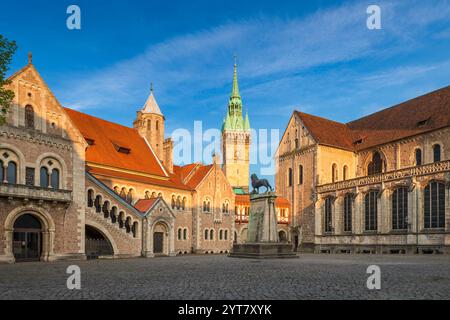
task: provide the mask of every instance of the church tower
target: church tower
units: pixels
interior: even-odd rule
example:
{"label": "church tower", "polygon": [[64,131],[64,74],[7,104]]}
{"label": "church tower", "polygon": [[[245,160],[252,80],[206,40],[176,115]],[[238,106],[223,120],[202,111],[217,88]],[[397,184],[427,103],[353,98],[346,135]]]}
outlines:
{"label": "church tower", "polygon": [[251,135],[249,119],[247,113],[244,120],[242,109],[242,100],[239,91],[237,71],[237,64],[235,60],[232,92],[229,100],[227,113],[223,123],[222,132],[222,144],[223,170],[229,182],[237,193],[248,192],[249,188],[249,160],[250,153]]}
{"label": "church tower", "polygon": [[165,155],[164,152],[164,121],[165,119],[158,105],[154,96],[153,90],[153,86],[152,84],[150,95],[147,100],[145,104],[141,110],[137,112],[137,116],[133,124],[134,129],[136,129],[142,137],[146,138],[146,139],[151,146],[157,157],[160,161],[164,162]]}

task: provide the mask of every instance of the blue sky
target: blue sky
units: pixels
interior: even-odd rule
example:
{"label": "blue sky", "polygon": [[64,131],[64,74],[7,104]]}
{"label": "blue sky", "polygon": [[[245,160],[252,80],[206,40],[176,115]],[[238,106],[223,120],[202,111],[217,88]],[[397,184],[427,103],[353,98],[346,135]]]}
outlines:
{"label": "blue sky", "polygon": [[[193,131],[194,120],[203,120],[203,128],[220,128],[231,89],[233,54],[238,55],[240,87],[245,109],[249,112],[252,127],[283,131],[294,109],[345,122],[450,84],[450,2],[445,0],[427,1],[212,1],[79,1],[24,1],[9,2],[0,12],[0,33],[17,41],[19,48],[11,68],[12,72],[26,64],[28,51],[32,51],[34,64],[62,104],[102,118],[130,126],[138,109],[143,105],[149,92],[150,82],[154,83],[156,97],[165,116],[167,135],[179,127]],[[80,5],[82,15],[82,30],[69,31],[66,27],[66,9],[71,4]],[[372,4],[380,5],[382,30],[369,30],[366,26],[366,7]],[[259,171],[256,164],[251,171]]]}

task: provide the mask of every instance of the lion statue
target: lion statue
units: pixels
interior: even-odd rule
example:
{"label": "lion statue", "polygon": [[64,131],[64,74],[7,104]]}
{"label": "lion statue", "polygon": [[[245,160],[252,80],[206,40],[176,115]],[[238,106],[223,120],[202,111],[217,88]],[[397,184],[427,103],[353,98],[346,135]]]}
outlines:
{"label": "lion statue", "polygon": [[260,194],[259,193],[259,188],[262,187],[266,187],[266,192],[271,191],[273,191],[273,189],[269,183],[267,179],[258,179],[258,178],[256,174],[252,174],[251,176],[251,180],[253,189],[252,193]]}

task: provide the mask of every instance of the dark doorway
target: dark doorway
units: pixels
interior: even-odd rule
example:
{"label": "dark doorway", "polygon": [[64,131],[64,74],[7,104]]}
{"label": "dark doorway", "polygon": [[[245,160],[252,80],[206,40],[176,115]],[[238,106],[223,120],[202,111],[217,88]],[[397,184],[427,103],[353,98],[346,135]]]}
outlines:
{"label": "dark doorway", "polygon": [[299,237],[300,236],[296,235],[294,237],[294,251],[297,251],[299,243]]}
{"label": "dark doorway", "polygon": [[284,231],[280,231],[278,232],[279,242],[285,243],[286,241],[287,243],[287,237],[285,232]]}
{"label": "dark doorway", "polygon": [[163,252],[163,241],[164,233],[162,232],[154,232],[153,239],[153,247],[154,245],[153,252],[156,254],[162,254]]}
{"label": "dark doorway", "polygon": [[40,259],[42,247],[42,227],[40,221],[34,216],[30,214],[26,214],[21,216],[15,221],[13,229],[13,252],[16,262],[39,261]]}
{"label": "dark doorway", "polygon": [[86,226],[85,233],[85,248],[87,259],[97,259],[103,256],[113,256],[114,252],[111,244],[107,238],[98,230],[90,226]]}

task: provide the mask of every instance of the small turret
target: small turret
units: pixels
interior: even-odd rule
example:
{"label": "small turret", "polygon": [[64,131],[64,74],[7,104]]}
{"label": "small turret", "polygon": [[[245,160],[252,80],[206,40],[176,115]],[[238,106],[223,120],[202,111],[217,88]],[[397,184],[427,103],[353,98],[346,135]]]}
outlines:
{"label": "small turret", "polygon": [[138,131],[140,135],[146,139],[151,146],[160,161],[164,161],[164,117],[154,96],[153,87],[153,83],[150,90],[150,94],[141,110],[137,112],[137,117],[133,124],[134,128]]}

